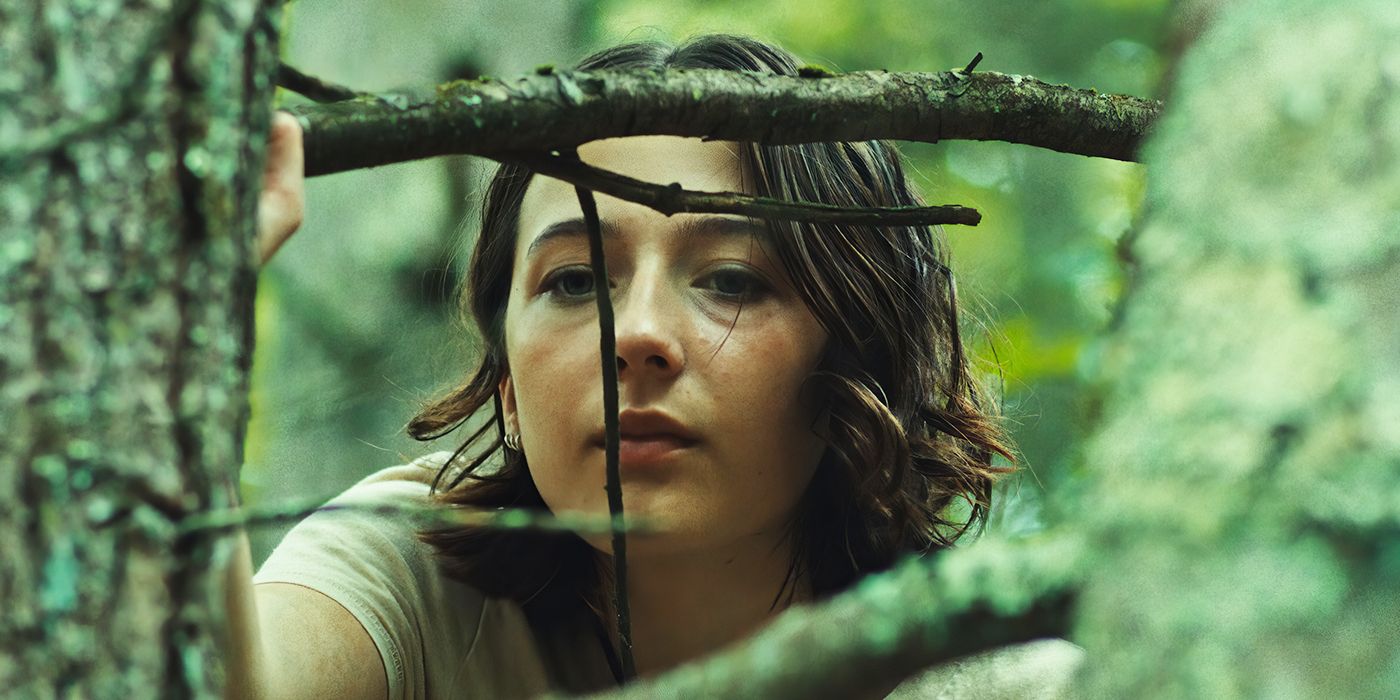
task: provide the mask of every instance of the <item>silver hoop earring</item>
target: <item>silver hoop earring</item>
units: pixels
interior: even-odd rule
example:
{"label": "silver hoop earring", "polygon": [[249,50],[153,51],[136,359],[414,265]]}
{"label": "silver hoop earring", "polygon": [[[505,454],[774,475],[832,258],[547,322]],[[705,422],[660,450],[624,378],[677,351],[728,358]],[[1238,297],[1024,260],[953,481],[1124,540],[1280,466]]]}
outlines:
{"label": "silver hoop earring", "polygon": [[507,433],[504,437],[504,442],[507,448],[517,452],[523,452],[520,435],[515,433]]}

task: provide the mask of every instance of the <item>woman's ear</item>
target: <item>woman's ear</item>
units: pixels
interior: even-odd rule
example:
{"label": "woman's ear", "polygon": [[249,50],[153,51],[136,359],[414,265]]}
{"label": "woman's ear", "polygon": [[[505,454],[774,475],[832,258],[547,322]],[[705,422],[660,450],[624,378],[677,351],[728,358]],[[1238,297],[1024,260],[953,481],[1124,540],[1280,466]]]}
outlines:
{"label": "woman's ear", "polygon": [[520,434],[517,408],[512,379],[508,373],[502,376],[498,388],[498,394],[502,410],[502,417],[507,433]]}

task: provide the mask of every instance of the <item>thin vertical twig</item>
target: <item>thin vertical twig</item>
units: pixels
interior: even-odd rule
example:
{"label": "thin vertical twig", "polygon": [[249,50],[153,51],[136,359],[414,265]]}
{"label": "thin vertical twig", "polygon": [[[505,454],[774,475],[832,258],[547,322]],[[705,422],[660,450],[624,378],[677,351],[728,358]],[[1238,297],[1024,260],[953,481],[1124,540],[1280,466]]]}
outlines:
{"label": "thin vertical twig", "polygon": [[[614,319],[600,225],[593,193],[588,189],[575,187],[587,228],[600,331],[600,349],[602,365],[605,433],[606,487],[611,517],[617,522],[623,518],[624,509],[620,482],[619,451],[620,443],[618,375]],[[616,611],[623,679],[635,678],[635,664],[633,656],[627,589],[626,562],[626,533],[615,530],[612,541],[614,572],[614,607]]]}

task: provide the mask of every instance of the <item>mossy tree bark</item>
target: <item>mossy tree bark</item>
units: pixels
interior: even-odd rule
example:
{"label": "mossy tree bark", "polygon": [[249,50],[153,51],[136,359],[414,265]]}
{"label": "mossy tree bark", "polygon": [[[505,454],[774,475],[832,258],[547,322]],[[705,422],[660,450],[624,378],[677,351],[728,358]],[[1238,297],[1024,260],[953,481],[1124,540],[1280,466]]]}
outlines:
{"label": "mossy tree bark", "polygon": [[1090,661],[1081,691],[1085,697],[1392,697],[1400,681],[1400,336],[1400,6],[1388,1],[1253,0],[1214,6],[1180,62],[1169,105],[1143,153],[1149,173],[1144,219],[1126,248],[1133,268],[1131,283],[1108,343],[1102,422],[1084,460],[1093,484],[1076,510],[1098,556],[1082,593],[1074,638],[1086,647]]}
{"label": "mossy tree bark", "polygon": [[0,602],[0,693],[10,697],[195,697],[216,695],[221,681],[213,654],[221,622],[216,601],[220,549],[210,540],[179,536],[179,520],[187,513],[225,504],[236,473],[247,410],[246,369],[251,352],[252,258],[256,195],[276,62],[275,7],[260,0],[175,0],[168,2],[0,2],[0,231]]}

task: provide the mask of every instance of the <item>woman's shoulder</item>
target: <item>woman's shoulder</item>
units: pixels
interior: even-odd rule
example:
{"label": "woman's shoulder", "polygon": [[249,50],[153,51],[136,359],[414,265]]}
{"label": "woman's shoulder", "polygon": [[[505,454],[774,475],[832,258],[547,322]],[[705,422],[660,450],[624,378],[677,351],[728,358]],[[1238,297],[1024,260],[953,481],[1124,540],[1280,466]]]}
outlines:
{"label": "woman's shoulder", "polygon": [[276,548],[255,577],[256,583],[291,583],[318,591],[340,604],[360,622],[378,648],[388,676],[391,698],[478,697],[523,697],[544,691],[543,671],[522,612],[512,602],[488,598],[470,586],[442,575],[430,546],[418,539],[418,521],[408,516],[417,505],[427,505],[434,477],[452,453],[440,452],[372,472],[296,525]]}
{"label": "woman's shoulder", "polygon": [[333,568],[337,574],[359,574],[345,579],[358,582],[376,579],[392,579],[399,589],[425,589],[434,583],[438,573],[432,550],[418,538],[424,509],[428,507],[434,478],[451,453],[441,451],[373,472],[332,498],[293,528],[273,552],[264,568],[294,568],[306,570],[317,564]]}
{"label": "woman's shoulder", "polygon": [[932,668],[906,681],[888,696],[889,700],[948,698],[988,700],[1011,699],[1052,699],[1069,697],[1073,678],[1084,659],[1084,649],[1063,639],[1045,639],[996,649]]}
{"label": "woman's shoulder", "polygon": [[273,551],[255,578],[266,579],[274,572],[284,576],[294,572],[304,578],[316,577],[341,586],[364,584],[375,586],[390,582],[403,589],[419,588],[435,574],[429,550],[417,539],[417,520],[411,517],[419,505],[426,505],[436,470],[451,453],[438,453],[379,470],[370,474],[332,498],[294,526]]}

